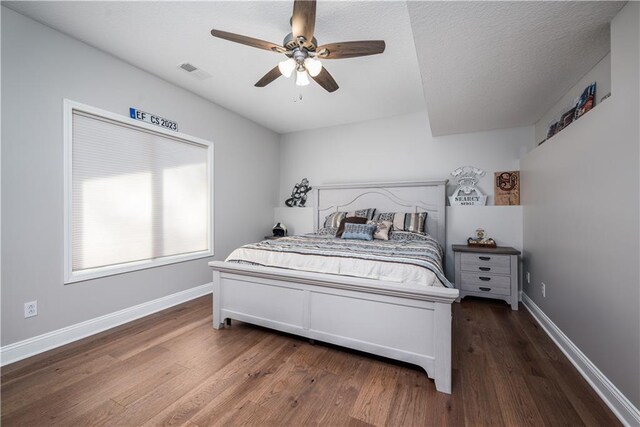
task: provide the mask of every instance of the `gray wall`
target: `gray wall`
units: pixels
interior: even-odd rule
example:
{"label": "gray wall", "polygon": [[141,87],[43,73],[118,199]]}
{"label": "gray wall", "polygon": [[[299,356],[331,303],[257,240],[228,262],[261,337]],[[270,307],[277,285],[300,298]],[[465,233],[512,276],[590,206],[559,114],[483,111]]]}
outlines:
{"label": "gray wall", "polygon": [[[439,137],[432,137],[426,111],[416,113],[352,124],[286,134],[281,137],[280,205],[289,196],[293,185],[303,177],[308,177],[312,185],[347,182],[386,181],[451,178],[450,173],[459,166],[472,165],[484,169],[487,173],[478,186],[489,197],[488,204],[493,205],[494,171],[519,170],[519,159],[528,151],[534,147],[533,126]],[[518,206],[496,206],[474,207],[447,207],[447,243],[464,243],[467,237],[474,235],[476,229],[482,227],[502,245],[522,248],[522,209]],[[453,278],[453,255],[447,247],[446,273],[449,280]],[[449,194],[456,186],[450,183]]]}
{"label": "gray wall", "polygon": [[[63,162],[62,99],[67,98],[126,116],[130,107],[136,107],[177,121],[182,132],[213,141],[215,146],[215,258],[222,259],[236,246],[261,238],[270,228],[278,190],[278,135],[248,120],[102,52],[2,7],[2,296],[2,345],[8,344],[209,282],[211,278],[206,259],[182,263],[63,286]],[[23,302],[38,300],[39,316],[23,319]]]}
{"label": "gray wall", "polygon": [[[524,283],[524,291],[636,406],[640,407],[640,307],[639,236],[640,172],[639,123],[640,65],[640,3],[629,2],[612,22],[611,59],[612,97],[523,158],[521,162],[525,259],[525,269],[531,272],[531,285]],[[546,298],[542,297],[540,282],[546,283]]]}

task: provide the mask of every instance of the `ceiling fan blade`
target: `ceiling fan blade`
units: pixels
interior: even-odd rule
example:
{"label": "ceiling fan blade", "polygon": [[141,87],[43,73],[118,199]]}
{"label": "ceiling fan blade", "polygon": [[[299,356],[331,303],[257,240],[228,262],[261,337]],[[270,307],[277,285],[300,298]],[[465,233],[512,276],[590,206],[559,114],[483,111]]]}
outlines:
{"label": "ceiling fan blade", "polygon": [[269,84],[282,75],[281,74],[281,73],[278,66],[276,66],[262,77],[255,85],[257,87],[263,87]]}
{"label": "ceiling fan blade", "polygon": [[295,38],[304,37],[305,41],[304,45],[309,47],[312,43],[315,28],[316,14],[316,0],[295,0],[294,3],[292,19],[291,18],[292,33]]}
{"label": "ceiling fan blade", "polygon": [[371,40],[369,41],[355,41],[332,43],[321,46],[316,49],[320,58],[329,59],[337,59],[358,57],[379,54],[384,52],[386,45],[383,40]]}
{"label": "ceiling fan blade", "polygon": [[210,34],[215,37],[227,40],[241,44],[253,47],[276,52],[281,53],[286,51],[285,48],[274,43],[233,33],[212,29]]}
{"label": "ceiling fan blade", "polygon": [[318,75],[312,78],[321,86],[326,90],[331,93],[335,91],[339,88],[338,84],[336,82],[329,72],[323,67]]}

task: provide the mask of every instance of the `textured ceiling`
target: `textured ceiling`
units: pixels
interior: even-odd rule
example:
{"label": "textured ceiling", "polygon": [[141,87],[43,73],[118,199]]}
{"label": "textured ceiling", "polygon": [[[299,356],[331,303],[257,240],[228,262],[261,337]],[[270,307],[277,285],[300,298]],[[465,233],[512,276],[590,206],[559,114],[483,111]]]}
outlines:
{"label": "textured ceiling", "polygon": [[[2,2],[6,6],[92,45],[281,133],[368,120],[419,111],[427,107],[433,135],[441,135],[532,125],[609,51],[609,22],[625,2],[417,2],[391,1],[373,2],[320,0],[317,7],[316,36],[320,44],[338,41],[384,39],[388,47],[382,55],[351,59],[322,61],[341,87],[331,95],[314,83],[302,89],[295,86],[293,80],[281,77],[265,88],[256,88],[252,85],[281,60],[283,56],[213,38],[209,33],[212,27],[279,43],[288,31],[292,1],[184,2]],[[190,62],[212,75],[210,79],[200,81],[175,67],[181,62]],[[304,101],[293,102],[301,92]]]}
{"label": "textured ceiling", "polygon": [[431,127],[434,135],[441,135],[528,125],[535,123],[585,74],[610,51],[609,23],[625,2],[551,2],[409,2],[408,6]]}
{"label": "textured ceiling", "polygon": [[[406,2],[341,2],[319,1],[317,7],[316,37],[320,43],[354,40],[383,39],[388,46],[382,55],[360,58],[322,61],[341,87],[336,93],[329,94],[313,82],[300,90],[291,79],[280,78],[265,88],[255,88],[253,84],[285,56],[213,38],[209,33],[212,28],[238,33],[279,43],[290,30],[289,23],[293,2],[248,1],[244,2],[2,2],[6,6],[111,54],[281,133],[304,129],[309,129],[414,112],[425,108],[424,99]],[[186,60],[210,73],[213,77],[202,82],[175,67]],[[303,102],[293,102],[300,92],[303,96]]]}

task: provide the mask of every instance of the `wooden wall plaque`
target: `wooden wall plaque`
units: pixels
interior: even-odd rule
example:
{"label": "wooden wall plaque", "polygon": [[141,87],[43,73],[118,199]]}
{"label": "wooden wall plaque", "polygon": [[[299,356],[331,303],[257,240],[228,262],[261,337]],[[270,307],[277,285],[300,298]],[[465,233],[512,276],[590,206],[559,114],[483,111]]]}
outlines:
{"label": "wooden wall plaque", "polygon": [[505,172],[495,172],[495,205],[520,205],[520,175],[519,171],[509,171]]}

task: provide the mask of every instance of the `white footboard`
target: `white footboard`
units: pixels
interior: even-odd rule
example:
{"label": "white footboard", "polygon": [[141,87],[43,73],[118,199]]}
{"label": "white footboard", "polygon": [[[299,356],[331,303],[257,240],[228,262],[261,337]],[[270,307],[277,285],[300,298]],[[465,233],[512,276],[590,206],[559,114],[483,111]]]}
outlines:
{"label": "white footboard", "polygon": [[451,393],[451,304],[458,296],[458,290],[438,287],[413,287],[387,282],[332,275],[244,265],[215,261],[209,264],[213,269],[213,326],[220,329],[226,319],[234,319],[414,364],[422,367],[435,382],[437,391]]}

